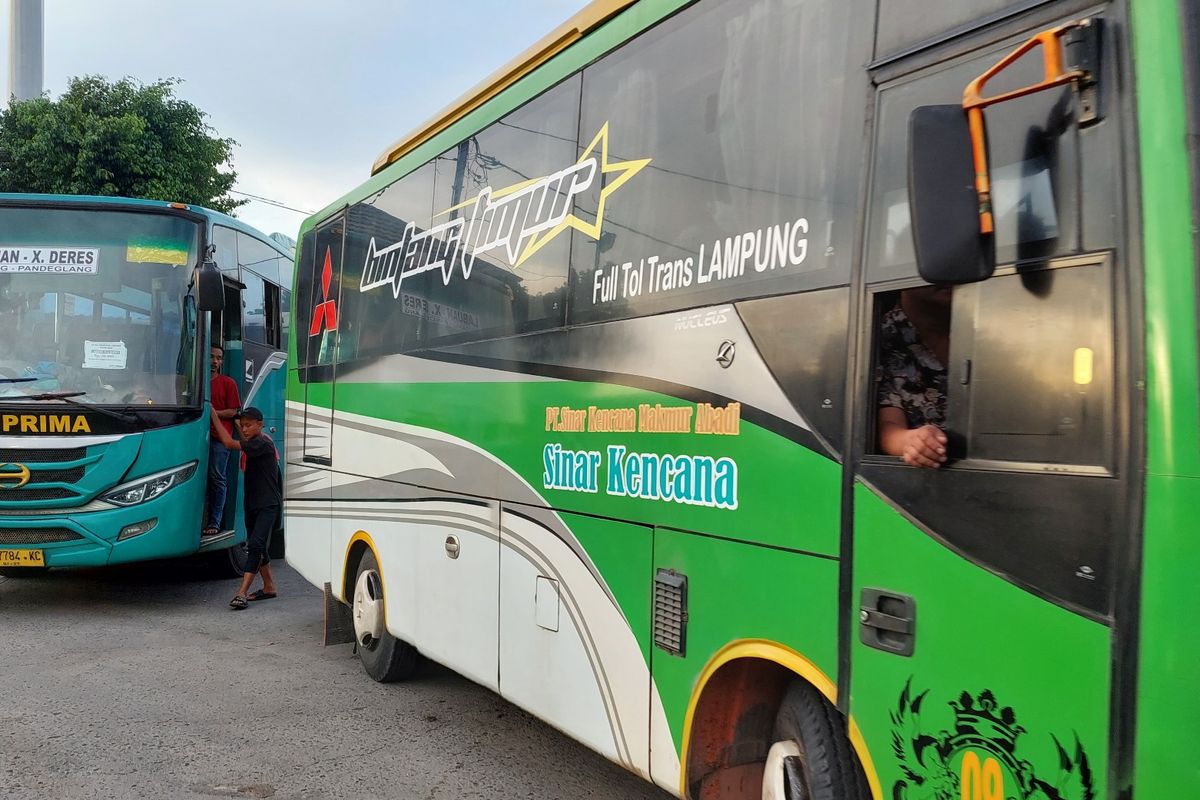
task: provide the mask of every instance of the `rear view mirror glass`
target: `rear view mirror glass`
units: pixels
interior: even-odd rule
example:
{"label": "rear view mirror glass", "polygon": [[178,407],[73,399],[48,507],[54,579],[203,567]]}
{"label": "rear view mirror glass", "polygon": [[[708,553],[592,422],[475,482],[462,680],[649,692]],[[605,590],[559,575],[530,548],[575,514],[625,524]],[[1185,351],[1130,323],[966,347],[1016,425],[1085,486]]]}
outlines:
{"label": "rear view mirror glass", "polygon": [[198,307],[200,311],[218,311],[224,308],[224,290],[222,273],[215,263],[211,261],[204,261],[199,268],[197,276],[197,293]]}
{"label": "rear view mirror glass", "polygon": [[985,280],[994,272],[995,256],[993,236],[981,234],[979,201],[975,188],[975,170],[967,115],[961,105],[920,106],[912,111],[909,121],[908,181],[913,240],[919,274],[924,281],[936,284],[959,284]]}

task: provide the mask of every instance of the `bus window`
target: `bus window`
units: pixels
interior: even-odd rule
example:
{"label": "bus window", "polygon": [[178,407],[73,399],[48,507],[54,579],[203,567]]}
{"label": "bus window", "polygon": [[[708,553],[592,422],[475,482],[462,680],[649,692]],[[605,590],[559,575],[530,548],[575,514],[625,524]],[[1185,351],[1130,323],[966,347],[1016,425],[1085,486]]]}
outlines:
{"label": "bus window", "polygon": [[216,247],[215,258],[217,264],[225,274],[235,279],[239,279],[238,248],[238,237],[235,231],[225,226],[215,225],[213,229],[213,239],[212,244]]}
{"label": "bus window", "polygon": [[276,250],[262,241],[239,231],[237,256],[239,265],[244,276],[246,270],[252,271],[267,281],[272,283],[279,284],[280,280],[279,256]]}
{"label": "bus window", "polygon": [[[442,311],[427,320],[427,341],[433,342],[522,332],[560,325],[565,320],[565,296],[572,230],[567,229],[538,243],[536,252],[528,239],[514,261],[505,248],[495,248],[476,260],[470,281],[454,281],[436,289]],[[497,192],[532,178],[554,175],[576,161],[581,80],[576,76],[560,83],[438,158],[434,202],[436,214],[470,200],[490,185]],[[562,208],[572,199],[558,186],[556,204]],[[469,214],[475,206],[467,206],[462,213]],[[446,217],[435,218],[435,224]]]}
{"label": "bus window", "polygon": [[265,343],[275,348],[280,348],[284,345],[281,333],[279,287],[271,283],[264,283],[264,311],[266,342]]}
{"label": "bus window", "polygon": [[290,334],[291,304],[291,292],[286,289],[280,289],[279,309],[280,333],[279,346],[286,349]]}
{"label": "bus window", "polygon": [[879,3],[876,51],[877,58],[908,48],[926,41],[938,34],[948,32],[1019,4],[1013,0],[889,0]]}
{"label": "bus window", "polygon": [[1048,268],[1020,273],[1011,270],[980,283],[956,288],[953,333],[956,356],[950,366],[947,423],[954,436],[961,436],[964,455],[971,460],[1058,464],[1109,469],[1112,465],[1114,441],[1113,354],[1112,267],[1106,256],[1056,261]]}
{"label": "bus window", "polygon": [[242,292],[244,324],[244,339],[249,342],[268,343],[268,328],[266,316],[264,279],[252,272],[246,271],[241,274],[245,288]]}
{"label": "bus window", "polygon": [[[955,288],[943,389],[939,393],[945,410],[936,423],[946,431],[950,467],[958,460],[1016,465],[1058,464],[1091,469],[1111,468],[1113,410],[1112,271],[1103,257],[1079,254],[1113,247],[1115,232],[1079,222],[1109,208],[1111,191],[1081,192],[1079,188],[1082,156],[1095,144],[1096,129],[1078,130],[1070,88],[1032,95],[991,108],[987,112],[989,156],[992,176],[997,272],[991,280]],[[914,106],[958,100],[965,85],[997,61],[1009,44],[965,62],[885,83],[881,89],[867,240],[867,279],[881,289],[917,277],[909,221],[907,174],[907,120]],[[875,341],[877,381],[882,370],[895,293],[877,292]],[[1039,80],[1041,60],[1025,57],[1004,73],[1005,89]],[[874,453],[901,455],[885,445],[884,412],[875,412]],[[893,375],[888,402],[896,404],[898,395],[916,397],[905,391],[903,379]],[[909,417],[908,429],[920,427]]]}
{"label": "bus window", "polygon": [[[428,229],[432,196],[433,164],[426,164],[367,199],[347,209],[344,271],[335,267],[340,266],[337,253],[333,252],[334,282],[348,288],[339,300],[339,339],[337,353],[340,361],[406,351],[416,347],[423,331],[423,320],[418,312],[428,301],[427,295],[434,276],[428,272],[362,292],[364,267],[372,256],[394,245],[403,250],[406,230],[411,223],[415,232]],[[327,236],[318,236],[314,286],[317,292],[323,291],[323,270]],[[297,307],[304,316],[325,294],[305,302],[304,294],[314,289],[301,280]],[[309,362],[328,363],[323,357],[314,358],[310,353]],[[324,351],[332,355],[327,345]]]}
{"label": "bus window", "polygon": [[[624,317],[848,283],[859,166],[858,125],[848,121],[862,113],[856,97],[863,91],[851,66],[863,55],[845,46],[853,37],[853,9],[850,3],[768,3],[732,1],[695,4],[585,69],[580,136],[581,149],[600,131],[606,131],[611,151],[625,163],[650,159],[606,205],[600,236],[576,236],[571,263],[576,274],[571,312],[572,323]],[[578,198],[578,217],[591,221],[609,187],[599,181]]]}
{"label": "bus window", "polygon": [[[1100,192],[1081,193],[1078,189],[1081,146],[1073,132],[1073,95],[1070,88],[1039,93],[987,110],[989,160],[993,184],[993,207],[997,263],[1036,260],[1115,245],[1112,228],[1090,227],[1086,238],[1081,234],[1079,206],[1085,196],[1089,205],[1108,208],[1111,201]],[[874,166],[868,240],[868,281],[916,277],[917,273],[909,224],[907,169],[907,135],[909,115],[916,106],[959,101],[964,86],[998,60],[1005,47],[956,66],[900,80],[884,87],[879,96],[879,130]],[[1041,62],[1027,57],[1015,63],[1002,77],[1006,86],[1038,81]]]}

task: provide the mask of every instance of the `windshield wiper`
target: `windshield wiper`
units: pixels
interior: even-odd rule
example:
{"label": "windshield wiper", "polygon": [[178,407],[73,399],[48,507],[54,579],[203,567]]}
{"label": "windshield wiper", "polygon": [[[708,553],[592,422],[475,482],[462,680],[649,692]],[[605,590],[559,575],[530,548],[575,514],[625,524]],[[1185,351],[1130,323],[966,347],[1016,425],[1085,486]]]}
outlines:
{"label": "windshield wiper", "polygon": [[[24,396],[29,399],[34,400],[68,400],[71,398],[86,395],[87,391],[74,391],[70,392],[48,392]],[[79,405],[87,405],[83,404],[76,403]]]}
{"label": "windshield wiper", "polygon": [[35,401],[54,400],[59,400],[85,410],[95,411],[118,420],[126,424],[132,424],[137,422],[138,418],[120,412],[78,401],[72,398],[87,395],[87,391],[72,391],[70,392],[50,392],[28,395],[21,395],[0,398],[0,402],[11,400],[31,400]]}
{"label": "windshield wiper", "polygon": [[22,377],[0,377],[0,383],[18,383],[31,382],[44,379],[37,376],[24,376]]}

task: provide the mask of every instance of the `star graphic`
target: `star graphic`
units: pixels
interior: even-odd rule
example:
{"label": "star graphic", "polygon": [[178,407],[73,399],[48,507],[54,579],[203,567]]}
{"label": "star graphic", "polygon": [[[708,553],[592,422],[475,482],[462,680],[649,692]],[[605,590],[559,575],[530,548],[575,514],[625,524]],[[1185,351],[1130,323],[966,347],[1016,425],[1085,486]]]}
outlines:
{"label": "star graphic", "polygon": [[598,239],[603,225],[607,198],[650,163],[653,159],[649,158],[610,163],[608,144],[609,123],[606,121],[576,163],[580,164],[592,157],[599,146],[602,188],[593,224],[589,223],[572,213],[554,228],[531,237],[513,268],[517,268],[568,227],[573,228],[594,239]]}

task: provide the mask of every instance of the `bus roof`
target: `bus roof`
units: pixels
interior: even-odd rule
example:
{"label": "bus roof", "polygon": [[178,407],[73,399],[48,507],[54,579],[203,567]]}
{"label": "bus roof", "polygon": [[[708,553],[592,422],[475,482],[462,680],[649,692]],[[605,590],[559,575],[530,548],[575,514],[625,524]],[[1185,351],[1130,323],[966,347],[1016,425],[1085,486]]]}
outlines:
{"label": "bus roof", "polygon": [[412,132],[389,146],[374,162],[371,174],[375,175],[495,96],[582,37],[588,32],[638,0],[593,0],[589,4],[523,52],[496,71]]}
{"label": "bus roof", "polygon": [[155,200],[108,196],[24,193],[0,193],[0,204],[18,204],[22,202],[109,205],[131,209],[141,208],[154,209],[170,209],[186,211],[206,217],[211,224],[218,224],[244,232],[268,243],[283,254],[291,258],[295,254],[263,232],[227,214],[198,205]]}

